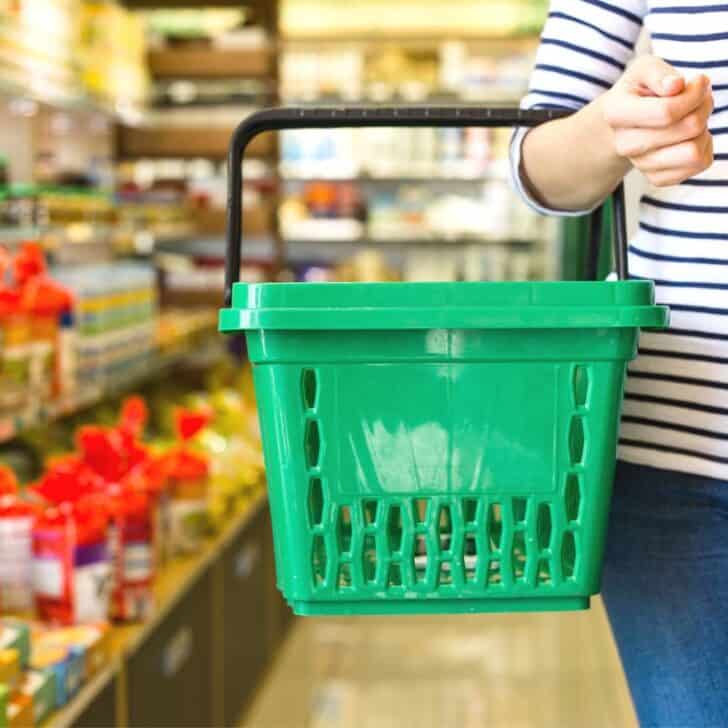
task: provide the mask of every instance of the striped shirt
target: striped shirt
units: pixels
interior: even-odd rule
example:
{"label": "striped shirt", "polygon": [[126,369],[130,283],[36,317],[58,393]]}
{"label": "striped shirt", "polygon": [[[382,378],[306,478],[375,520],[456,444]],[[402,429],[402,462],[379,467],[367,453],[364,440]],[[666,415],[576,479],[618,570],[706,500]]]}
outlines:
{"label": "striped shirt", "polygon": [[[552,0],[524,108],[579,108],[610,88],[623,72],[644,24],[652,40],[652,52],[671,64],[688,78],[700,72],[711,77],[716,105],[709,124],[714,139],[715,161],[710,169],[676,187],[651,189],[641,198],[639,231],[630,242],[629,269],[631,277],[655,280],[657,301],[671,307],[671,327],[665,332],[642,332],[639,356],[628,369],[618,456],[627,461],[728,480],[728,52],[728,3],[707,4],[704,0]],[[564,214],[540,208],[527,194],[518,175],[521,141],[527,130],[516,131],[511,148],[512,171],[519,191],[530,205],[541,212]]]}

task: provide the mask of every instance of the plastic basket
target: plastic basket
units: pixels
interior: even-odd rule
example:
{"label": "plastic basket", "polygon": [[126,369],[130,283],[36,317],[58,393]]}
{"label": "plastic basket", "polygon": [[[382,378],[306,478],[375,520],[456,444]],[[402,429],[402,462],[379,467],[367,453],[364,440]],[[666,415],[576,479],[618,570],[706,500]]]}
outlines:
{"label": "plastic basket", "polygon": [[[303,111],[294,109],[262,112],[241,126],[233,140],[230,160],[231,200],[228,239],[228,307],[220,313],[221,331],[246,333],[261,421],[273,527],[278,585],[296,614],[400,614],[583,609],[598,592],[626,363],[636,355],[639,327],[665,327],[668,310],[654,305],[650,281],[526,283],[235,284],[240,262],[240,162],[246,142],[261,130],[284,127],[431,124],[440,126],[534,124],[553,116],[512,110],[404,109],[371,110]],[[615,198],[618,269],[625,275],[623,198]]]}

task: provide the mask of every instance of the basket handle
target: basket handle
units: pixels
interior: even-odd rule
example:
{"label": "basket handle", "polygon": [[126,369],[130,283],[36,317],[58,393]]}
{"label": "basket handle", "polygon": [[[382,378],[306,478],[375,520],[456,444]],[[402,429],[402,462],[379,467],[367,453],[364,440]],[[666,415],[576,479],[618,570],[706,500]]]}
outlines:
{"label": "basket handle", "polygon": [[[255,136],[266,131],[295,129],[374,127],[495,127],[518,126],[531,127],[569,115],[572,111],[551,109],[529,110],[510,108],[449,107],[380,107],[308,108],[282,107],[259,111],[246,118],[233,133],[229,147],[228,160],[228,185],[225,278],[225,305],[231,305],[233,285],[239,280],[242,236],[242,160],[246,147]],[[613,233],[614,255],[617,274],[621,280],[627,277],[627,238],[623,184],[619,184],[613,194],[614,229]],[[600,207],[592,218],[589,269],[594,278],[602,228],[602,216]]]}

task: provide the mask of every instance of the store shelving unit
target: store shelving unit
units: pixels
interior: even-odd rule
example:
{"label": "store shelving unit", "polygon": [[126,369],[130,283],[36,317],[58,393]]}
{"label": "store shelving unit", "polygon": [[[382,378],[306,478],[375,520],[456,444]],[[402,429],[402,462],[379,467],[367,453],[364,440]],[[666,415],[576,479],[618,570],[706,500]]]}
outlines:
{"label": "store shelving unit", "polygon": [[229,519],[225,528],[194,556],[174,560],[162,568],[155,585],[156,609],[149,622],[118,626],[111,629],[111,663],[84,686],[64,708],[50,716],[43,728],[172,725],[235,725],[285,633],[290,614],[275,586],[268,508],[266,496],[259,493],[248,505]]}

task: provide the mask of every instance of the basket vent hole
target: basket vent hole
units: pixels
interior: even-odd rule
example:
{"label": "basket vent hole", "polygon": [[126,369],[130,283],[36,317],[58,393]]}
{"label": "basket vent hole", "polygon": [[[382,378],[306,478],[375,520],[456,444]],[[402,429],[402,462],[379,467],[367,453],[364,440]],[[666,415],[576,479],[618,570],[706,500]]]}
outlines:
{"label": "basket vent hole", "polygon": [[399,563],[390,563],[387,582],[388,587],[398,587],[402,586],[402,576],[401,567]]}
{"label": "basket vent hole", "polygon": [[527,508],[527,504],[528,502],[526,498],[514,498],[512,502],[514,521],[520,523],[524,522],[526,518]]}
{"label": "basket vent hole", "polygon": [[452,528],[453,528],[451,512],[449,506],[442,506],[439,511],[438,524],[440,547],[441,551],[447,551],[450,549],[452,540]]}
{"label": "basket vent hole", "polygon": [[376,543],[374,534],[365,534],[363,543],[362,568],[365,581],[370,583],[376,581],[377,559]]}
{"label": "basket vent hole", "polygon": [[501,549],[502,531],[502,517],[500,504],[496,503],[491,503],[488,509],[487,530],[489,543],[491,550],[497,551]]}
{"label": "basket vent hole", "polygon": [[449,586],[453,584],[452,575],[452,566],[449,561],[445,561],[440,564],[440,569],[438,579],[438,586]]}
{"label": "basket vent hole", "polygon": [[326,548],[324,539],[321,534],[317,534],[313,537],[312,560],[312,569],[314,580],[314,586],[320,586],[324,583],[325,579],[327,564]]}
{"label": "basket vent hole", "polygon": [[337,582],[339,590],[340,589],[352,588],[352,580],[351,565],[348,563],[343,563],[339,566]]}
{"label": "basket vent hole", "polygon": [[319,465],[320,451],[321,446],[319,428],[318,423],[314,420],[309,420],[306,425],[304,441],[305,447],[306,461],[308,468],[315,468]]}
{"label": "basket vent hole", "polygon": [[537,541],[539,549],[547,549],[550,545],[552,530],[551,510],[548,504],[543,503],[539,506],[537,518]]}
{"label": "basket vent hole", "polygon": [[463,547],[463,559],[466,581],[475,581],[477,565],[477,541],[474,534],[466,534],[465,537]]}
{"label": "basket vent hole", "polygon": [[541,559],[538,564],[538,584],[548,585],[552,583],[550,560],[549,559]]}
{"label": "basket vent hole", "polygon": [[363,511],[364,523],[367,525],[372,525],[376,523],[378,507],[378,502],[375,500],[368,501],[363,501]]}
{"label": "basket vent hole", "polygon": [[351,510],[349,506],[341,506],[339,513],[338,528],[339,551],[343,553],[347,553],[351,551],[352,532]]}
{"label": "basket vent hole", "polygon": [[527,557],[525,533],[523,530],[515,531],[513,538],[512,557],[513,578],[517,581],[522,581],[525,577],[525,573]]}
{"label": "basket vent hole", "polygon": [[413,502],[413,517],[415,522],[419,524],[423,524],[427,522],[429,501],[426,499],[415,499]]}
{"label": "basket vent hole", "polygon": [[490,560],[488,567],[487,581],[489,585],[500,584],[501,582],[501,565],[499,560]]}
{"label": "basket vent hole", "polygon": [[567,475],[565,490],[565,508],[568,521],[575,521],[579,518],[579,514],[581,503],[581,489],[578,475],[573,473]]}
{"label": "basket vent hole", "polygon": [[309,489],[309,497],[308,501],[310,521],[312,526],[318,526],[322,524],[324,502],[322,482],[320,478],[314,478],[310,480]]}
{"label": "basket vent hole", "polygon": [[585,434],[583,418],[579,417],[574,417],[571,422],[569,433],[569,450],[572,465],[581,464],[583,459],[585,446]]}
{"label": "basket vent hole", "polygon": [[424,582],[426,579],[428,562],[427,543],[425,535],[421,534],[417,534],[415,537],[414,546],[414,556],[413,560],[414,564],[415,577],[417,582]]}
{"label": "basket vent hole", "polygon": [[397,505],[393,505],[390,509],[388,519],[387,533],[390,552],[398,552],[401,548],[403,531],[401,507]]}
{"label": "basket vent hole", "polygon": [[463,509],[464,519],[466,523],[471,524],[475,523],[477,519],[478,503],[477,499],[468,498],[463,500]]}
{"label": "basket vent hole", "polygon": [[570,531],[566,531],[563,535],[561,553],[561,558],[562,574],[564,579],[572,579],[575,573],[576,553],[576,543],[574,534]]}
{"label": "basket vent hole", "polygon": [[589,374],[588,369],[584,366],[580,365],[575,367],[573,377],[573,384],[574,400],[577,407],[582,407],[586,405],[588,397],[589,387]]}
{"label": "basket vent hole", "polygon": [[317,395],[317,380],[316,371],[309,369],[304,369],[302,376],[302,389],[305,409],[312,410],[315,408]]}

